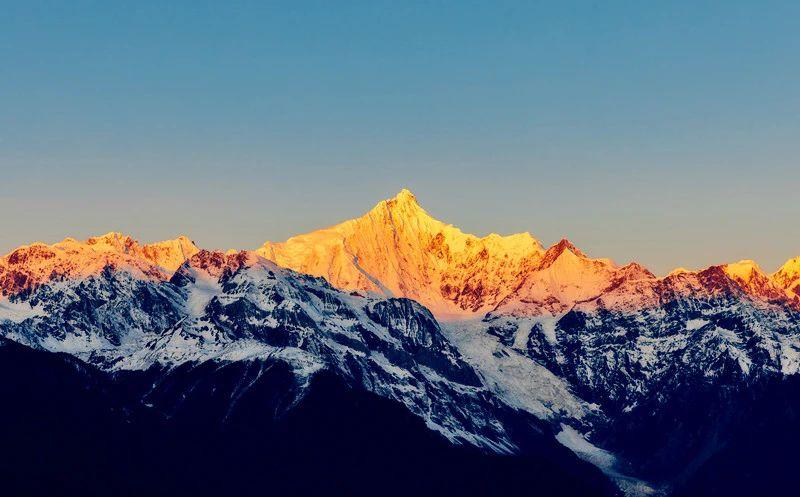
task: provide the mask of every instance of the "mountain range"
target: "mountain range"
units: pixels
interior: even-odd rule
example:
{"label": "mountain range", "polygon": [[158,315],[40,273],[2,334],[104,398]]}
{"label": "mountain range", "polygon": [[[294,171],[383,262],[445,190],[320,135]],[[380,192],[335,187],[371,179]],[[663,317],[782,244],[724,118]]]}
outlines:
{"label": "mountain range", "polygon": [[[431,217],[407,189],[358,218],[250,251],[208,251],[184,238],[143,245],[122,233],[20,247],[0,259],[0,355],[9,381],[0,393],[5,400],[4,425],[19,427],[0,458],[16,493],[33,495],[59,487],[84,495],[115,493],[214,494],[226,488],[259,495],[259,471],[266,471],[276,493],[394,494],[551,495],[750,495],[786,491],[792,483],[790,440],[800,440],[797,374],[800,367],[800,256],[770,275],[749,260],[693,271],[679,269],[659,278],[639,264],[591,258],[565,239],[547,249],[530,234],[473,236]],[[306,480],[309,473],[321,478],[319,487]]]}

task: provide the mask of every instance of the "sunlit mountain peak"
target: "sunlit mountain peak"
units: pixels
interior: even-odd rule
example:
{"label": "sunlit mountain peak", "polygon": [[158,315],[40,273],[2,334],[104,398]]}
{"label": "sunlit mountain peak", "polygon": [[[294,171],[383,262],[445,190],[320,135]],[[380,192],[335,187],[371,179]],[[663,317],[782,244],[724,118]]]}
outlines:
{"label": "sunlit mountain peak", "polygon": [[788,260],[776,273],[774,273],[771,277],[774,282],[779,286],[790,292],[800,295],[800,256]]}
{"label": "sunlit mountain peak", "polygon": [[66,278],[84,278],[98,274],[108,267],[123,269],[138,276],[160,280],[166,279],[187,259],[198,252],[198,248],[185,236],[141,246],[133,237],[117,232],[110,232],[103,235],[92,237],[82,241],[71,238],[66,238],[60,242],[50,245],[39,242],[29,245],[19,247],[10,253],[0,258],[0,294],[9,295],[30,289],[48,281]]}

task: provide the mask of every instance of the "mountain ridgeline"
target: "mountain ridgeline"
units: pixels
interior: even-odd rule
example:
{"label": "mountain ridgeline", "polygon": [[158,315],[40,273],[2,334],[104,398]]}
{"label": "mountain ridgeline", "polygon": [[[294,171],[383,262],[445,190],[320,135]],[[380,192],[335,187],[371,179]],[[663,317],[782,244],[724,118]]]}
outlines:
{"label": "mountain ridgeline", "polygon": [[678,270],[659,278],[637,263],[620,266],[607,259],[592,259],[566,239],[546,249],[531,234],[472,236],[429,216],[406,189],[355,220],[250,251],[217,252],[200,249],[186,237],[144,246],[122,233],[18,248],[0,259],[0,364],[9,380],[2,386],[4,426],[16,427],[0,454],[4,479],[14,494],[38,495],[59,488],[69,495],[217,495],[234,491],[248,495],[374,494],[421,495],[747,495],[784,490],[794,483],[787,460],[800,433],[797,422],[800,357],[800,258],[790,260],[774,274],[766,274],[751,260],[694,271]]}

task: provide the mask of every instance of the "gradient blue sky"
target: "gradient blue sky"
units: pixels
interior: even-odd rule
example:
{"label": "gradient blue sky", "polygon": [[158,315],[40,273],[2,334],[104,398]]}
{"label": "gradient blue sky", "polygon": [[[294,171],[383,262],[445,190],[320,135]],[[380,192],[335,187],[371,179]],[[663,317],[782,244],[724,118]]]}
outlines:
{"label": "gradient blue sky", "polygon": [[767,271],[800,252],[800,200],[800,4],[796,2],[489,2],[449,1],[421,2],[199,2],[33,1],[0,4],[0,253],[37,239],[48,242],[118,230],[148,241],[187,234],[204,247],[249,248],[354,217],[406,186],[434,216],[474,233],[529,231],[549,245],[565,235],[590,254],[625,262],[635,258],[660,274],[678,265],[696,267],[743,258],[757,259]]}

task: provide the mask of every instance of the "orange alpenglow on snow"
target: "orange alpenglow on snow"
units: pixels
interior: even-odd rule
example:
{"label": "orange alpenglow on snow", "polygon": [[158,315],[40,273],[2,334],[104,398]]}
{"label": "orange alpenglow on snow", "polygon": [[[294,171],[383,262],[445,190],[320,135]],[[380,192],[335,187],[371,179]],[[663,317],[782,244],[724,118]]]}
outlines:
{"label": "orange alpenglow on snow", "polygon": [[[312,233],[296,236],[280,243],[268,242],[247,257],[259,256],[296,271],[324,278],[333,286],[343,290],[369,292],[418,300],[441,319],[493,316],[558,316],[574,308],[588,310],[599,308],[631,309],[658,306],[665,300],[702,295],[709,297],[733,293],[773,302],[785,301],[800,308],[800,257],[792,259],[772,275],[765,274],[755,262],[747,260],[696,271],[680,268],[659,279],[636,262],[621,267],[608,259],[591,259],[565,238],[546,250],[530,233],[477,237],[431,217],[405,188],[392,199],[381,201],[365,215]],[[143,245],[128,236],[113,232],[81,241],[69,238],[52,245],[36,243],[18,248],[0,259],[0,296],[13,295],[49,281],[95,275],[109,267],[128,272],[135,277],[165,281],[186,261],[201,251],[186,237]],[[243,256],[239,252],[230,251],[226,254]]]}
{"label": "orange alpenglow on snow", "polygon": [[304,235],[295,236],[282,243],[267,242],[257,250],[258,254],[283,266],[301,272],[324,277],[334,286],[342,289],[371,291],[391,296],[403,296],[418,300],[438,315],[467,314],[490,309],[515,290],[514,283],[527,268],[538,263],[544,252],[540,243],[526,232],[504,237],[494,234],[481,238],[465,233],[453,226],[434,219],[420,206],[412,193],[404,189],[394,198],[382,201],[362,217]]}
{"label": "orange alpenglow on snow", "polygon": [[51,245],[38,242],[30,245],[20,247],[0,259],[0,295],[9,295],[23,291],[45,282],[65,278],[79,278],[101,273],[106,267],[126,270],[135,276],[148,279],[165,280],[187,259],[199,251],[193,242],[183,235],[175,239],[145,245],[141,245],[131,237],[115,232],[110,232],[104,235],[81,241],[69,238]]}
{"label": "orange alpenglow on snow", "polygon": [[796,257],[786,262],[778,271],[771,276],[772,280],[778,285],[786,290],[795,294],[800,295],[800,257]]}
{"label": "orange alpenglow on snow", "polygon": [[547,250],[527,232],[506,236],[493,234],[480,238],[434,219],[419,205],[411,192],[403,189],[396,197],[381,202],[364,216],[329,228],[294,237],[282,243],[266,243],[256,252],[280,265],[302,272],[324,277],[334,286],[344,289],[369,291],[417,299],[440,317],[468,316],[491,311],[499,306],[508,310],[518,307],[557,312],[584,298],[596,295],[606,287],[619,267],[609,260],[589,258],[565,239]]}
{"label": "orange alpenglow on snow", "polygon": [[704,271],[677,270],[660,279],[636,262],[621,267],[608,259],[592,259],[565,239],[546,250],[527,232],[504,237],[494,234],[479,238],[433,218],[420,206],[412,193],[404,189],[394,198],[382,201],[363,216],[328,228],[293,237],[282,243],[267,242],[257,250],[258,254],[284,267],[325,278],[336,288],[372,292],[415,299],[429,308],[440,318],[470,317],[487,313],[511,315],[558,315],[583,302],[592,302],[586,305],[631,308],[658,304],[665,294],[679,297],[694,292],[713,293],[715,276],[723,278],[722,287],[767,299],[794,298],[786,290],[800,288],[800,261],[771,277],[765,274],[751,261],[712,267]]}

